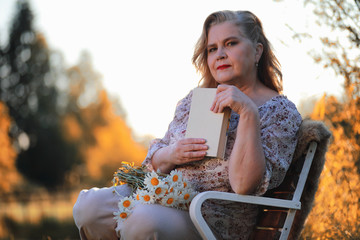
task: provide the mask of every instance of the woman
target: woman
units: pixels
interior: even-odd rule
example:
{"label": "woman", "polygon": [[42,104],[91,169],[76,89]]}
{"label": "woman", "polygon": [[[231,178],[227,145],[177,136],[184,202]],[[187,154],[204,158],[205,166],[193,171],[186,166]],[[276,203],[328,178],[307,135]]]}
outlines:
{"label": "woman", "polygon": [[[268,189],[276,187],[281,183],[290,164],[296,144],[296,134],[301,122],[301,117],[296,108],[285,96],[280,95],[282,77],[278,62],[271,49],[270,44],[263,32],[261,23],[255,15],[247,11],[222,11],[211,14],[205,21],[202,34],[196,46],[192,62],[203,77],[202,87],[217,87],[217,94],[211,109],[214,113],[222,112],[226,106],[232,110],[224,159],[206,158],[206,139],[184,139],[191,101],[192,91],[177,105],[175,115],[164,138],[153,141],[143,164],[151,170],[158,170],[167,173],[176,168],[189,180],[198,191],[214,190],[244,194],[264,194]],[[119,198],[111,194],[111,189],[105,188],[81,193],[74,209],[74,217],[83,239],[105,239],[118,236],[124,239],[199,239],[200,237],[192,223],[187,212],[158,205],[138,205],[130,217],[122,224],[117,226],[111,219]],[[211,201],[204,206],[204,216],[219,239],[247,239],[256,220],[257,206],[219,201]],[[120,186],[118,190],[125,196],[130,193],[126,186]],[[87,212],[92,203],[96,208]],[[100,201],[108,201],[99,205]]]}

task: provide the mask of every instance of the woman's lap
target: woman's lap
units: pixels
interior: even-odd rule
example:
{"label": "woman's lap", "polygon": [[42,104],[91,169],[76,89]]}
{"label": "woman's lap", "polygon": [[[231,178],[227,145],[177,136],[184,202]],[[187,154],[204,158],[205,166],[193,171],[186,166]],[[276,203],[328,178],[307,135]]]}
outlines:
{"label": "woman's lap", "polygon": [[188,240],[195,239],[201,239],[201,238],[191,220],[188,212],[186,211],[176,209],[155,204],[139,204],[134,209],[132,213],[126,221],[122,224],[118,225],[117,230],[120,234],[122,238],[120,238],[126,240],[147,239],[184,239]]}
{"label": "woman's lap", "polygon": [[85,190],[81,191],[73,210],[74,219],[80,233],[81,239],[118,239],[122,234],[121,239],[200,239],[200,237],[191,221],[188,212],[155,204],[147,205],[140,204],[133,209],[133,212],[125,222],[117,225],[113,213],[118,210],[118,203],[121,198],[128,196],[131,192],[129,187],[125,185],[116,186],[116,190],[122,197],[113,192],[113,188],[93,188],[89,190]]}

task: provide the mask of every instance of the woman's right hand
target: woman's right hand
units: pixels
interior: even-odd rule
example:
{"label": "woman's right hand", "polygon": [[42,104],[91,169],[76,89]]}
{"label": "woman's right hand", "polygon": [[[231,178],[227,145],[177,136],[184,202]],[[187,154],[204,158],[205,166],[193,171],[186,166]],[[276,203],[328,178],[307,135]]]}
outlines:
{"label": "woman's right hand", "polygon": [[162,148],[155,152],[152,158],[152,164],[155,170],[159,170],[164,173],[168,173],[175,168],[176,165],[180,165],[195,161],[201,160],[206,156],[208,148],[206,144],[206,140],[201,138],[186,138],[179,140],[175,143],[166,147]]}
{"label": "woman's right hand", "polygon": [[170,153],[170,159],[173,164],[177,165],[181,165],[190,162],[202,160],[206,155],[207,154],[206,149],[207,151],[209,146],[205,145],[206,141],[205,139],[199,138],[184,138],[169,146],[171,150]]}

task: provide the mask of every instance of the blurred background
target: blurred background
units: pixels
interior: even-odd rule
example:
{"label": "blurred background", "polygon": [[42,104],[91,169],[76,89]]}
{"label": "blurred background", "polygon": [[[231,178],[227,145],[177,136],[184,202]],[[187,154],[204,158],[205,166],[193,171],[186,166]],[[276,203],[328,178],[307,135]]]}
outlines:
{"label": "blurred background", "polygon": [[201,32],[203,21],[210,12],[226,9],[234,10],[245,9],[254,12],[262,21],[266,32],[282,65],[284,77],[284,94],[297,105],[303,117],[324,121],[333,133],[314,206],[302,235],[302,239],[360,239],[360,70],[360,0],[287,0],[229,1],[221,3],[214,1],[182,2],[160,1],[136,1],[129,3],[113,0],[104,1],[36,0],[0,0],[0,239],[80,239],[72,217],[72,207],[80,190],[84,188],[111,186],[112,175],[122,161],[133,162],[139,166],[145,157],[150,139],[164,135],[175,109],[176,102],[196,86],[200,78],[190,63],[194,45]]}

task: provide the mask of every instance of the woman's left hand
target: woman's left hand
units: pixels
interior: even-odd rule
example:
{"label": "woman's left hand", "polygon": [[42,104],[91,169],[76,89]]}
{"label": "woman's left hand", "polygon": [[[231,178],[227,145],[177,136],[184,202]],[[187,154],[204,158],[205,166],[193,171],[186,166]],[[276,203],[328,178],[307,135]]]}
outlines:
{"label": "woman's left hand", "polygon": [[216,113],[221,113],[227,107],[231,108],[233,111],[239,114],[244,110],[248,110],[253,109],[257,110],[257,108],[254,102],[246,95],[239,89],[235,86],[231,85],[219,85],[217,88],[217,93],[214,101],[212,106],[210,110]]}

